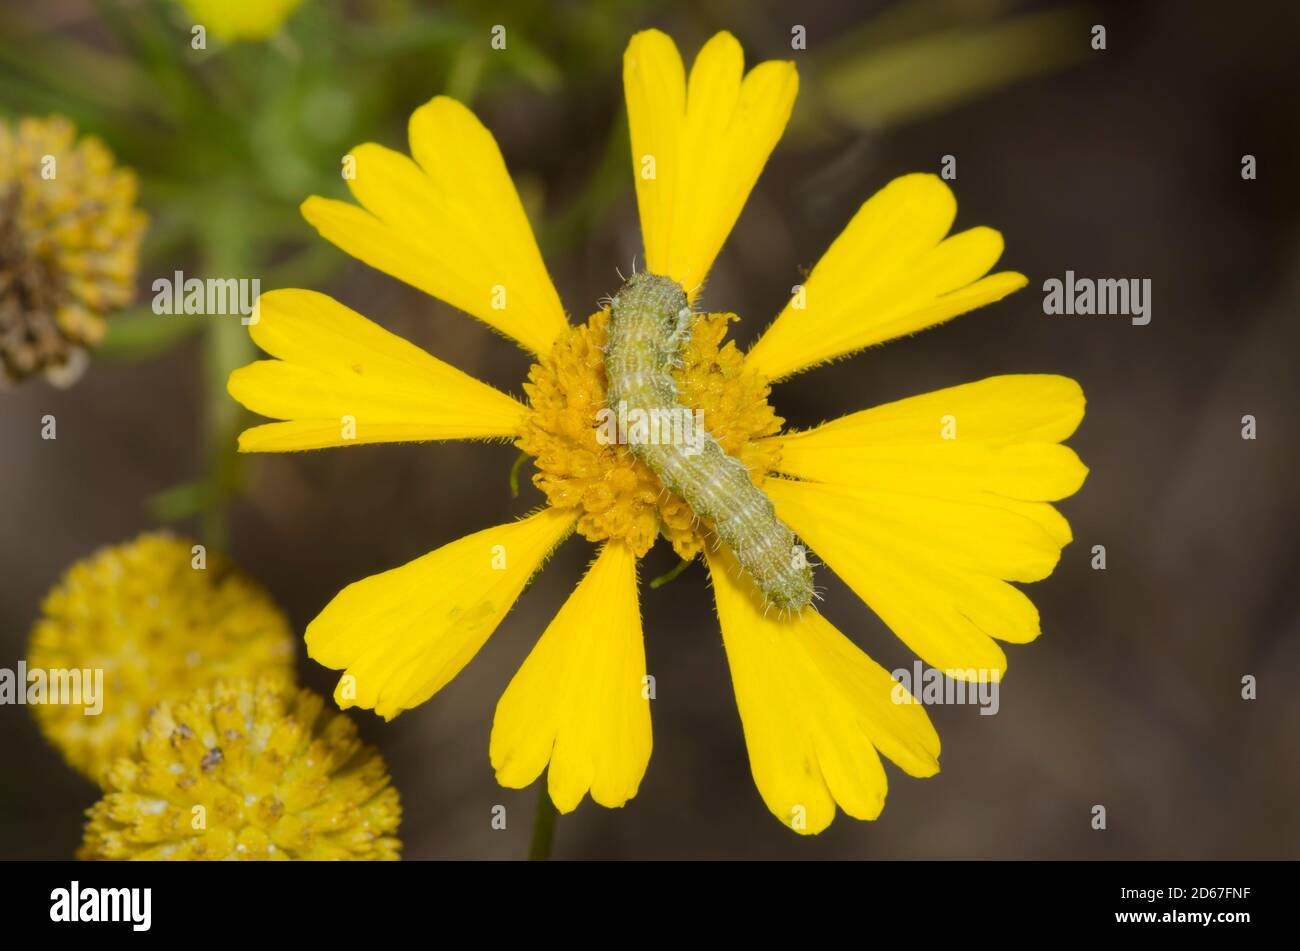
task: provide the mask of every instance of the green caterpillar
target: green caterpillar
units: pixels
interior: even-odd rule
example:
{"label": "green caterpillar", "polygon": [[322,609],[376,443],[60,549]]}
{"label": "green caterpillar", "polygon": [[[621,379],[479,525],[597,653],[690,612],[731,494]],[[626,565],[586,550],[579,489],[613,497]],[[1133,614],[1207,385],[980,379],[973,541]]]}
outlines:
{"label": "green caterpillar", "polygon": [[[792,531],[776,517],[772,503],[752,481],[743,462],[727,454],[710,433],[700,432],[686,446],[654,438],[628,439],[629,450],[652,470],[665,488],[682,496],[697,516],[711,518],[719,536],[763,593],[768,603],[784,611],[800,612],[814,595],[812,570]],[[672,369],[680,364],[680,352],[690,337],[694,318],[684,288],[667,277],[642,272],[632,276],[611,300],[607,345],[604,352],[610,406],[628,407],[654,419],[679,419],[692,412],[679,402]]]}

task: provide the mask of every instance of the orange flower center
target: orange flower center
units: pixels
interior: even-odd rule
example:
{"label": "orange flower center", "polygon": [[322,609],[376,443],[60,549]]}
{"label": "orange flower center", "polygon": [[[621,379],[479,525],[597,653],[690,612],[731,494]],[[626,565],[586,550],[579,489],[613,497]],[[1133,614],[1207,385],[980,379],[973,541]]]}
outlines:
{"label": "orange flower center", "polygon": [[[578,512],[577,530],[591,541],[624,540],[640,558],[662,532],[683,560],[698,555],[711,526],[695,514],[683,498],[664,489],[656,475],[621,442],[607,439],[610,428],[600,415],[606,406],[607,383],[603,357],[609,313],[604,309],[560,337],[550,353],[531,368],[525,388],[532,408],[516,446],[535,458],[534,484],[545,493],[550,505]],[[692,411],[728,454],[743,461],[759,487],[780,460],[780,441],[773,439],[783,424],[768,402],[770,388],[765,378],[744,368],[744,358],[732,341],[722,342],[729,322],[738,318],[732,314],[709,314],[698,317],[675,372],[680,404]]]}

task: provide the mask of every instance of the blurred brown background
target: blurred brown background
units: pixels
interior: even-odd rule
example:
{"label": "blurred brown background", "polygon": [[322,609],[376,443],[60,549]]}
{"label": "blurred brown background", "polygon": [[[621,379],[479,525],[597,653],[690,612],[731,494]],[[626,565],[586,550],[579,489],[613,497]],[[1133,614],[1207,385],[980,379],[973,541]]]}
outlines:
{"label": "blurred brown background", "polygon": [[[1005,372],[1061,372],[1081,381],[1090,404],[1073,444],[1092,471],[1082,492],[1062,505],[1076,534],[1053,578],[1030,587],[1045,633],[1033,646],[1012,648],[998,716],[980,717],[975,707],[931,708],[943,742],[942,773],[914,781],[891,767],[887,808],[873,824],[841,817],[819,838],[799,839],[769,816],[753,785],[704,572],[697,566],[667,587],[642,591],[649,671],[657,677],[653,757],[639,795],[622,811],[585,804],[558,823],[557,858],[1294,858],[1300,855],[1300,636],[1297,452],[1300,236],[1296,117],[1300,112],[1300,10],[1292,3],[1151,2],[1085,6],[1082,22],[1107,25],[1108,49],[1091,51],[1085,26],[1075,63],[879,127],[827,114],[775,153],[711,278],[704,304],[742,314],[741,342],[752,340],[863,199],[894,176],[957,157],[958,227],[991,224],[1007,237],[1003,265],[1029,274],[1030,286],[1006,302],[777,386],[773,400],[792,426],[808,425],[864,406]],[[201,462],[199,346],[193,339],[162,357],[129,366],[100,362],[69,392],[34,383],[0,395],[3,601],[0,605],[0,667],[17,664],[41,597],[70,562],[155,525],[145,501],[196,475]],[[285,605],[299,631],[339,588],[536,505],[534,489],[509,499],[510,446],[449,444],[367,447],[251,460],[232,526],[233,555]],[[407,858],[505,858],[525,855],[537,791],[498,788],[487,760],[488,734],[497,697],[577,578],[592,549],[577,536],[565,545],[475,660],[437,698],[387,725],[365,711],[352,714],[386,755],[406,810],[401,832]],[[548,215],[579,188],[623,110],[620,74],[615,65],[593,77],[582,99],[497,89],[475,105]],[[0,858],[69,858],[95,791],[43,743],[26,709],[0,707]],[[715,28],[737,32],[749,58],[808,57],[797,114],[819,98],[818,47],[902,3],[801,2],[652,7],[638,24],[667,28],[689,58]],[[518,394],[526,356],[465,316],[353,261],[320,288],[467,371]],[[630,181],[575,243],[547,255],[570,314],[584,319],[641,250]],[[1153,322],[1138,328],[1124,318],[1043,316],[1041,283],[1070,269],[1080,276],[1152,279]],[[827,616],[888,669],[914,658],[828,570]],[[301,658],[303,682],[328,693],[335,675]],[[642,569],[646,580],[674,564],[662,544]],[[790,24],[807,25],[809,51],[789,53]],[[41,415],[58,417],[58,441],[39,439]],[[1242,675],[1258,677],[1259,700],[1240,700]],[[1241,180],[1244,153],[1258,156],[1258,181]],[[1089,569],[1092,545],[1106,545],[1108,570]],[[1243,414],[1258,418],[1258,440],[1239,438]],[[1092,805],[1106,805],[1109,829],[1090,829]],[[401,146],[404,114],[394,116],[385,144]],[[491,807],[507,806],[508,829],[492,830]],[[148,265],[141,287],[171,266]],[[627,40],[612,36],[611,64]]]}

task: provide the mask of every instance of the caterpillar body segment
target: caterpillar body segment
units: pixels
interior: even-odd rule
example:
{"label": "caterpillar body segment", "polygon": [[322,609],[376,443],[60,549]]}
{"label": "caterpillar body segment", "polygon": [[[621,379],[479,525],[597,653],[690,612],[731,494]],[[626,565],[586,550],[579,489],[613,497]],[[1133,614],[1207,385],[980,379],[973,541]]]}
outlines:
{"label": "caterpillar body segment", "polygon": [[[711,433],[699,431],[686,446],[678,440],[657,439],[628,440],[628,449],[654,472],[666,489],[682,496],[697,516],[711,519],[721,542],[726,544],[772,606],[784,611],[799,612],[814,596],[812,570],[792,531],[776,517],[773,504],[753,482],[743,462],[727,454]],[[610,405],[643,410],[648,417],[658,419],[687,418],[691,411],[680,403],[672,371],[680,362],[680,354],[690,337],[694,319],[684,289],[667,277],[646,273],[634,274],[612,299],[604,357]]]}

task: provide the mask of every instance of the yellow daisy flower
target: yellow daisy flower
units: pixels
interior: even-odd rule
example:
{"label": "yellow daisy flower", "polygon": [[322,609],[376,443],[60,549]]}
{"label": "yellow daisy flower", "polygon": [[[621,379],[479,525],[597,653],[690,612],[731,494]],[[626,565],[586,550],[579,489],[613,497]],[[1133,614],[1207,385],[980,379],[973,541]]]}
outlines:
{"label": "yellow daisy flower", "polygon": [[257,681],[218,682],[179,701],[165,701],[153,712],[132,753],[118,760],[108,774],[106,796],[91,808],[79,858],[90,860],[287,860],[397,860],[401,844],[394,836],[400,820],[400,801],[379,751],[359,741],[355,725],[342,714],[324,711],[324,699],[281,678],[263,678]]}
{"label": "yellow daisy flower", "polygon": [[[303,214],[330,241],[361,260],[467,312],[537,355],[526,384],[527,405],[463,374],[324,295],[300,289],[265,294],[252,338],[274,358],[235,371],[229,392],[249,409],[277,420],[242,433],[241,451],[286,451],[389,441],[510,438],[533,458],[547,507],[521,520],[489,528],[343,590],[306,629],[309,656],[343,673],[334,698],[390,718],[430,698],[472,659],[552,550],[574,530],[600,545],[596,559],[510,684],[496,709],[489,754],[501,784],[527,786],[548,768],[549,795],[567,813],[587,794],[604,806],[621,806],[636,793],[652,751],[636,563],[662,533],[683,557],[705,556],[756,785],[772,813],[797,832],[824,830],[838,808],[863,820],[879,815],[887,787],[879,753],[915,777],[938,771],[939,740],[921,705],[895,702],[896,681],[817,612],[776,613],[697,514],[626,447],[596,438],[597,415],[607,395],[608,307],[581,326],[570,326],[493,137],[463,105],[439,96],[410,117],[410,157],[371,143],[356,148],[355,204],[312,197]],[[932,175],[908,175],[891,183],[861,207],[789,304],[747,354],[722,339],[732,314],[698,316],[674,370],[676,393],[771,501],[776,514],[929,664],[970,677],[999,676],[1006,663],[999,641],[1028,642],[1040,632],[1037,611],[1012,582],[1046,578],[1071,535],[1051,502],[1076,492],[1087,471],[1061,444],[1083,417],[1083,396],[1074,381],[1054,376],[1001,376],[868,409],[804,432],[786,433],[767,399],[771,382],[998,300],[1026,284],[1019,273],[988,273],[1002,252],[1001,235],[983,227],[948,236],[956,211],[951,190]],[[623,60],[634,175],[648,270],[695,292],[700,287],[790,115],[798,85],[793,64],[766,61],[745,74],[739,42],[722,32],[703,47],[688,76],[671,38],[652,30],[633,36]],[[944,416],[956,420],[958,439],[943,439]]]}
{"label": "yellow daisy flower", "polygon": [[197,24],[203,26],[215,37],[228,42],[264,40],[275,34],[304,0],[180,0]]}

